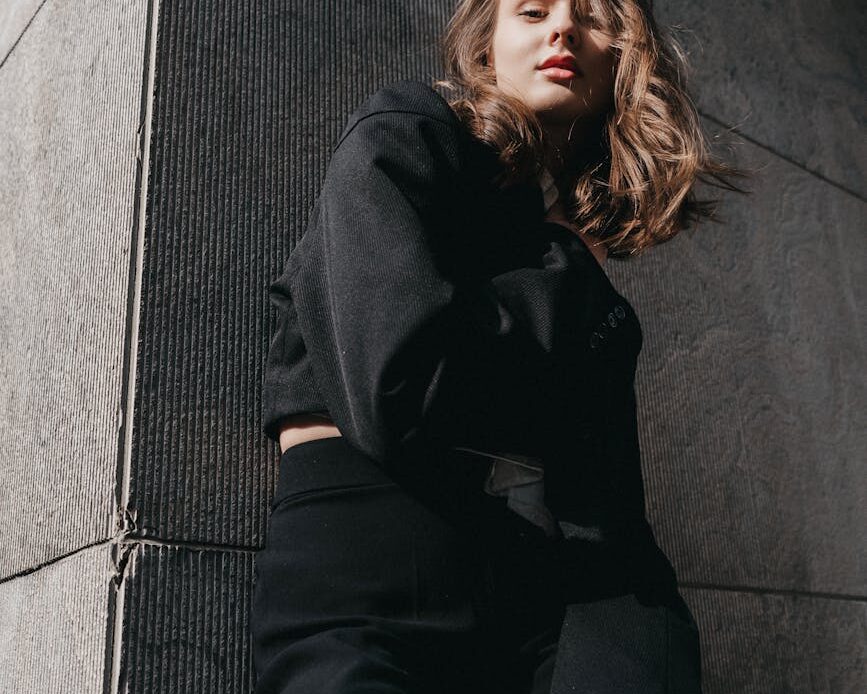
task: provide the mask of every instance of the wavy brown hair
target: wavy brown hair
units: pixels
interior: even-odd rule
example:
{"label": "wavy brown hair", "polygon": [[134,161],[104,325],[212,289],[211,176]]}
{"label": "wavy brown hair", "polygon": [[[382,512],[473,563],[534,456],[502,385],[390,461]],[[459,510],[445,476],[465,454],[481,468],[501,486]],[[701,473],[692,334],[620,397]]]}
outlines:
{"label": "wavy brown hair", "polygon": [[[648,0],[573,0],[575,14],[602,23],[613,37],[611,50],[616,54],[613,106],[599,123],[600,136],[596,142],[581,142],[581,169],[567,172],[569,197],[564,202],[567,216],[579,231],[600,239],[610,257],[627,258],[673,238],[678,232],[703,219],[720,221],[716,212],[718,200],[697,200],[694,189],[698,180],[720,188],[748,194],[729,179],[749,177],[753,172],[733,167],[713,157],[700,123],[698,112],[686,89],[687,59],[676,38],[656,25]],[[503,187],[524,182],[542,173],[545,133],[534,112],[519,99],[498,89],[494,71],[485,61],[496,27],[498,0],[459,0],[439,44],[447,78],[432,83],[460,94],[446,100],[474,137],[494,147],[504,168],[496,183]]]}

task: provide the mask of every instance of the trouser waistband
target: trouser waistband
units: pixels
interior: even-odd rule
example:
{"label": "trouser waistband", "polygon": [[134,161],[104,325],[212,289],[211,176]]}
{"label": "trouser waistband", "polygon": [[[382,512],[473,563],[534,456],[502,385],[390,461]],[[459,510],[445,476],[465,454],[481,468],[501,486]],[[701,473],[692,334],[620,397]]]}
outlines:
{"label": "trouser waistband", "polygon": [[324,488],[368,484],[395,483],[436,510],[468,522],[485,513],[497,512],[499,507],[505,508],[505,499],[496,499],[484,493],[484,482],[490,470],[490,460],[471,453],[452,450],[443,450],[400,461],[387,470],[378,462],[350,444],[344,437],[329,437],[300,443],[287,449],[281,456],[275,499],[281,499],[296,493]]}

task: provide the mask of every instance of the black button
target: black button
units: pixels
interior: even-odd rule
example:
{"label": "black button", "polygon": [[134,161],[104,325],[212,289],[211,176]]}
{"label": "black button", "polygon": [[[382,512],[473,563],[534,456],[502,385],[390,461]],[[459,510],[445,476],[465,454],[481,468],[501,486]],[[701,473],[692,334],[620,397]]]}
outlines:
{"label": "black button", "polygon": [[617,320],[613,313],[609,313],[607,317],[608,323],[612,327],[616,327],[617,325]]}
{"label": "black button", "polygon": [[614,310],[614,312],[617,317],[617,318],[622,319],[625,317],[625,311],[623,307],[621,305],[617,305]]}

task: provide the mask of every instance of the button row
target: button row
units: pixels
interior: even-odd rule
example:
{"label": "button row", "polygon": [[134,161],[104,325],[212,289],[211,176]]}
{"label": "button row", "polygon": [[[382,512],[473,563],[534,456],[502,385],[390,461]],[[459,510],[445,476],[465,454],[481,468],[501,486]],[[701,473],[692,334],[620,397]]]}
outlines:
{"label": "button row", "polygon": [[590,338],[590,347],[595,350],[599,350],[603,342],[608,338],[609,328],[616,328],[621,320],[625,319],[626,313],[624,307],[618,303],[614,308],[593,332]]}

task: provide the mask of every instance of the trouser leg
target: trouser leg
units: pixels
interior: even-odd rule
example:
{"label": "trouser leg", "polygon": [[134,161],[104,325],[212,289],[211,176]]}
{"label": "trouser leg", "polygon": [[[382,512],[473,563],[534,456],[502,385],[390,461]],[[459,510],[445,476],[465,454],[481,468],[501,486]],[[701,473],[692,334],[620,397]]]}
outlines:
{"label": "trouser leg", "polygon": [[531,669],[530,681],[528,694],[550,694],[552,689],[554,669],[556,662],[561,625],[557,624],[556,626],[544,631],[534,639],[526,643],[522,651],[523,657]]}
{"label": "trouser leg", "polygon": [[[258,675],[256,694],[450,693],[557,694],[568,692],[700,692],[700,664],[697,632],[689,612],[627,594],[582,603],[566,597],[562,576],[586,574],[583,564],[562,572],[564,546],[545,542],[525,520],[504,510],[501,499],[474,496],[475,480],[444,479],[444,468],[435,470],[446,496],[428,495],[436,480],[411,494],[336,438],[313,442],[281,461],[281,478],[295,481],[278,487],[265,549],[257,555],[252,616],[254,664]],[[471,496],[484,502],[477,508]]]}
{"label": "trouser leg", "polygon": [[381,694],[475,694],[492,691],[504,694],[523,694],[515,678],[509,641],[485,620],[501,611],[491,590],[484,555],[473,525],[461,526],[437,513],[433,504],[423,503],[354,452],[334,439],[317,441],[281,459],[281,480],[296,479],[278,486],[264,550],[257,555],[251,622],[258,694],[352,694],[366,692]]}
{"label": "trouser leg", "polygon": [[637,694],[701,694],[701,668],[698,629],[685,603],[681,606],[677,597],[665,603],[653,601],[643,603],[634,593],[601,600],[568,605],[557,645],[540,665],[540,677],[545,683],[550,672],[550,687],[533,690],[533,694],[550,693],[612,694],[626,692]]}
{"label": "trouser leg", "polygon": [[256,694],[284,693],[347,694],[351,692],[428,692],[435,683],[445,684],[449,673],[459,674],[473,646],[471,637],[477,625],[471,601],[471,560],[460,548],[460,539],[415,507],[394,487],[335,490],[277,508],[272,518],[268,548],[257,556],[257,589],[254,597],[255,653],[260,678]]}

